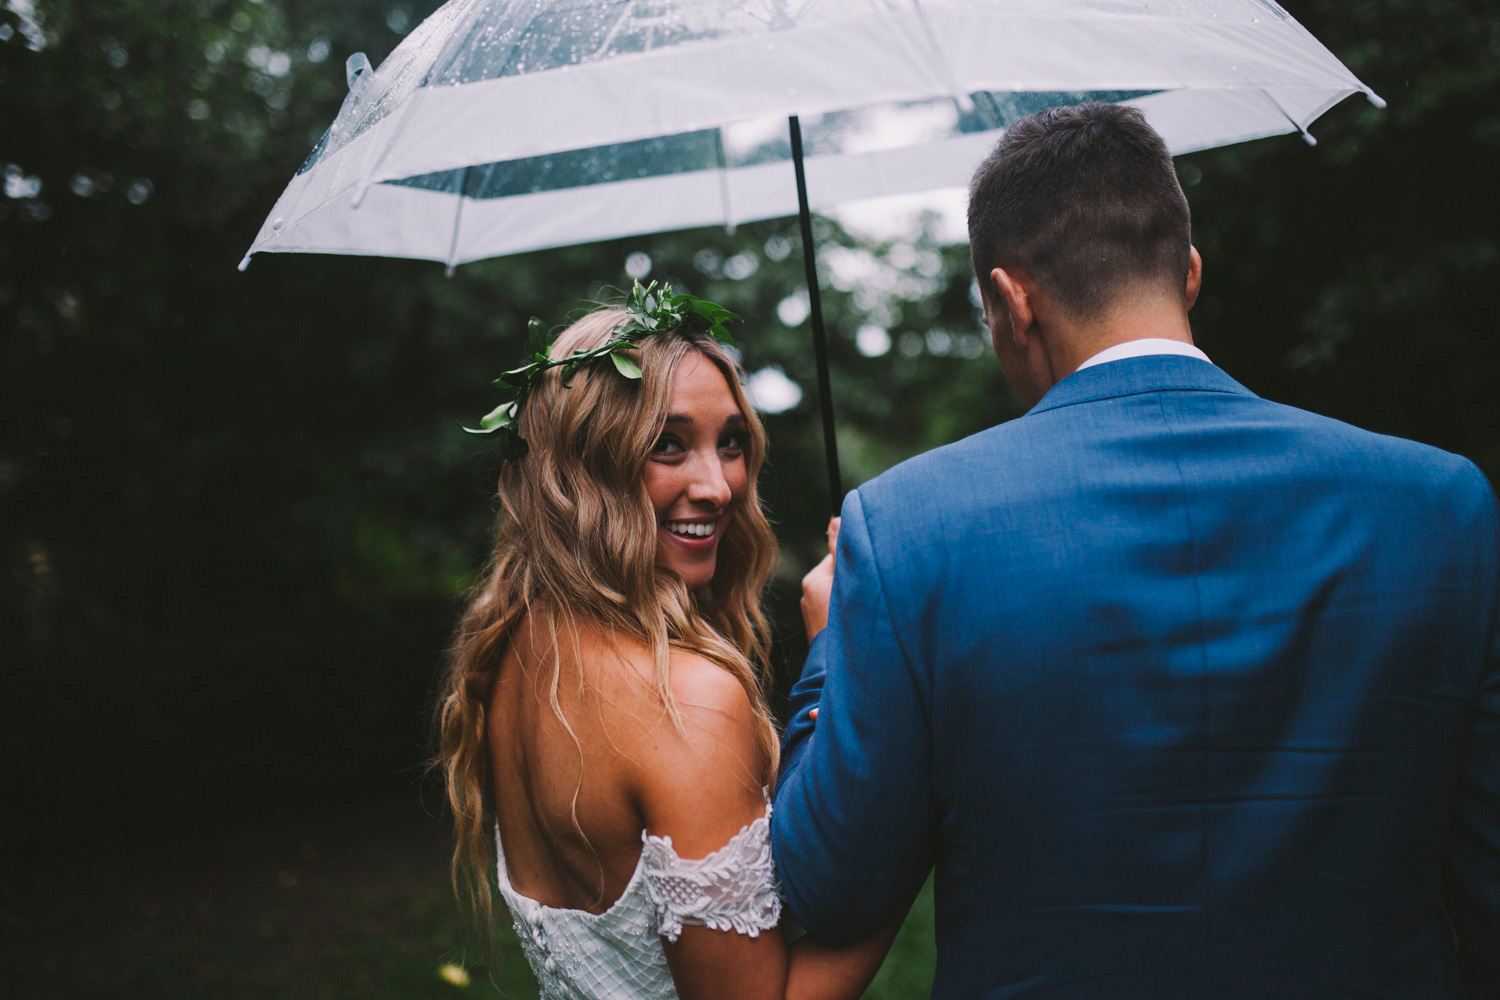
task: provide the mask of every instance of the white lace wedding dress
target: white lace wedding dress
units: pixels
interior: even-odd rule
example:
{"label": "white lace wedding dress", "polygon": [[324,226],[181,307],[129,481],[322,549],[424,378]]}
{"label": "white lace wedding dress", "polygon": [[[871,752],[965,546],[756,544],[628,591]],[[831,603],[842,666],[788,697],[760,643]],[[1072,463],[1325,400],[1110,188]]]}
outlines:
{"label": "white lace wedding dress", "polygon": [[722,848],[701,859],[683,860],[675,852],[670,838],[642,833],[643,849],[633,875],[619,899],[603,913],[545,906],[517,892],[510,883],[497,825],[498,884],[528,960],[540,985],[542,1000],[676,1000],[677,992],[666,962],[662,939],[676,942],[685,923],[754,936],[779,924],[781,907],[769,840],[770,803],[764,815],[743,828]]}

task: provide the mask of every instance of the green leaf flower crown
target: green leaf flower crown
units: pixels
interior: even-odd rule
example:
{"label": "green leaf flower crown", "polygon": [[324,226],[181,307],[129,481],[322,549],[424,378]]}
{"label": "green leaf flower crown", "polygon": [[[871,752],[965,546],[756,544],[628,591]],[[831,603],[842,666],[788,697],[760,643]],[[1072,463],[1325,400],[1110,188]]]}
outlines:
{"label": "green leaf flower crown", "polygon": [[532,317],[528,325],[531,362],[503,373],[492,384],[515,390],[515,396],[483,417],[478,428],[462,428],[469,433],[494,436],[500,443],[503,461],[520,460],[529,447],[518,431],[520,410],[540,377],[550,368],[562,368],[562,384],[567,387],[572,377],[583,367],[608,357],[615,370],[627,379],[640,380],[643,371],[624,353],[636,349],[645,337],[674,329],[702,332],[731,347],[736,346],[725,325],[741,318],[718,304],[683,293],[674,293],[671,285],[652,282],[644,287],[636,281],[623,307],[628,317],[615,326],[607,343],[591,350],[579,351],[555,360],[548,355],[555,336],[541,319]]}

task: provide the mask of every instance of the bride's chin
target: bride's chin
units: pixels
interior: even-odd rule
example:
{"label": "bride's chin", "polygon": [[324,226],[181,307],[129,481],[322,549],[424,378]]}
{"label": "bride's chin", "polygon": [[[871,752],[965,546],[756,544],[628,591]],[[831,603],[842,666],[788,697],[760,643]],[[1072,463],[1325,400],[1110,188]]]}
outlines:
{"label": "bride's chin", "polygon": [[657,564],[658,569],[670,571],[679,577],[690,590],[698,590],[708,586],[712,581],[716,568],[716,553],[706,560],[696,561],[689,565],[684,565],[672,559],[658,559]]}
{"label": "bride's chin", "polygon": [[707,567],[697,566],[690,568],[680,568],[675,570],[690,590],[700,590],[707,587],[713,579],[715,565],[711,562]]}

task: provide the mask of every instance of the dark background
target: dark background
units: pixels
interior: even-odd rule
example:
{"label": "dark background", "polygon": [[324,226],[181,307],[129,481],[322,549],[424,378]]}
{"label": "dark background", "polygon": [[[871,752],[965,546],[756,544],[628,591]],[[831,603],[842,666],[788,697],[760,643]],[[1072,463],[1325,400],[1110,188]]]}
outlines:
{"label": "dark background", "polygon": [[[497,402],[488,380],[520,354],[527,316],[559,321],[608,288],[628,287],[627,254],[649,253],[653,272],[740,312],[747,368],[776,364],[808,391],[797,408],[767,418],[773,449],[764,487],[786,551],[774,593],[786,659],[796,667],[795,582],[815,556],[826,505],[807,328],[778,320],[778,307],[803,284],[793,220],[641,238],[481,262],[446,280],[439,265],[382,259],[262,255],[245,274],[234,270],[267,211],[343,100],[343,56],[362,49],[377,63],[436,4],[359,0],[143,0],[12,3],[0,12],[0,710],[5,963],[45,996],[110,988],[113,995],[343,995],[312,984],[334,930],[265,931],[262,897],[320,878],[327,917],[346,933],[363,903],[337,888],[371,887],[367,871],[419,871],[424,903],[369,902],[377,926],[403,907],[431,910],[422,956],[463,948],[444,897],[438,800],[423,776],[435,675],[462,593],[487,554],[495,460],[484,444],[457,431]],[[1391,104],[1384,112],[1352,98],[1315,123],[1316,149],[1288,136],[1179,159],[1207,275],[1193,323],[1201,346],[1259,395],[1456,451],[1500,477],[1500,290],[1500,15],[1492,2],[1306,0],[1286,7]],[[877,243],[818,220],[846,486],[901,459],[1021,412],[979,338],[965,247],[941,245],[932,225]],[[250,989],[243,971],[267,957],[202,961],[199,933],[255,941],[303,956],[300,977]],[[135,903],[165,881],[177,889],[179,923],[140,938],[172,903]],[[878,358],[857,351],[853,334],[871,322],[888,330],[896,346]],[[131,943],[99,943],[124,924]]]}

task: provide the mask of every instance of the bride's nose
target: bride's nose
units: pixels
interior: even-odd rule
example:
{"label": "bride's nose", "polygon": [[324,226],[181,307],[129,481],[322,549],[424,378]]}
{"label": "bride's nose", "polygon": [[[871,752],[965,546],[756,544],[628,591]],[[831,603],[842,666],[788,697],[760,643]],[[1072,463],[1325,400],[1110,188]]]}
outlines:
{"label": "bride's nose", "polygon": [[710,505],[719,508],[727,506],[732,498],[732,492],[723,471],[722,465],[716,456],[695,461],[687,493],[689,500],[694,503]]}

